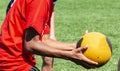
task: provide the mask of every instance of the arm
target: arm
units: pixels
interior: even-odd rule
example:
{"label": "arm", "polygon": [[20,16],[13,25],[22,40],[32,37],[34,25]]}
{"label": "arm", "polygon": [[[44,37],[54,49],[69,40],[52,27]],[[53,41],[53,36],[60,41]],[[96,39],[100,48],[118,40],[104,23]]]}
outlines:
{"label": "arm", "polygon": [[54,10],[52,13],[50,25],[51,25],[50,32],[50,38],[56,40],[55,33],[55,27],[54,14]]}
{"label": "arm", "polygon": [[25,37],[24,46],[26,49],[28,51],[32,53],[44,56],[55,57],[61,58],[59,57],[61,57],[65,59],[65,58],[71,54],[72,53],[68,53],[68,51],[64,51],[64,52],[61,50],[56,49],[47,45],[43,42],[42,43],[39,39],[39,36],[37,32],[32,28],[30,28],[26,30]]}
{"label": "arm", "polygon": [[71,50],[76,48],[76,43],[66,43],[55,40],[51,39],[52,38],[48,38],[45,40],[41,42],[43,42],[47,45],[52,47],[53,48],[61,50]]}
{"label": "arm", "polygon": [[53,48],[53,47],[46,45],[43,41],[42,43],[39,39],[39,36],[37,32],[38,31],[36,31],[32,28],[30,28],[26,30],[25,33],[25,37],[24,46],[26,50],[32,53],[45,56],[54,57],[65,59],[68,59],[74,62],[74,60],[78,60],[80,62],[84,61],[91,64],[97,65],[98,63],[95,62],[90,60],[83,55],[82,52],[82,51],[86,50],[86,47],[74,49],[71,51],[65,51]]}

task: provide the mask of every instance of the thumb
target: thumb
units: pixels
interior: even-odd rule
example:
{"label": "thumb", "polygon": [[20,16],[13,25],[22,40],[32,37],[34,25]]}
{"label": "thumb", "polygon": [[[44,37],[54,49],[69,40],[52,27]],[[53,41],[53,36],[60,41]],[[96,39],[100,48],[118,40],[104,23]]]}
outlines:
{"label": "thumb", "polygon": [[88,46],[87,44],[86,46],[82,47],[81,51],[83,52],[87,50]]}

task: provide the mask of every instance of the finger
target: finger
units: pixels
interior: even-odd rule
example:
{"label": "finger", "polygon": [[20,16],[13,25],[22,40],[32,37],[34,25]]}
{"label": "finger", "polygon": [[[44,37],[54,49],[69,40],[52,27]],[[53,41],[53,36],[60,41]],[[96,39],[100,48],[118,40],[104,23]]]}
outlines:
{"label": "finger", "polygon": [[78,51],[83,53],[83,52],[87,50],[88,46],[87,45],[83,47],[80,47]]}
{"label": "finger", "polygon": [[90,64],[97,65],[98,65],[98,63],[89,59],[83,55],[83,59],[82,57],[83,61],[84,61]]}

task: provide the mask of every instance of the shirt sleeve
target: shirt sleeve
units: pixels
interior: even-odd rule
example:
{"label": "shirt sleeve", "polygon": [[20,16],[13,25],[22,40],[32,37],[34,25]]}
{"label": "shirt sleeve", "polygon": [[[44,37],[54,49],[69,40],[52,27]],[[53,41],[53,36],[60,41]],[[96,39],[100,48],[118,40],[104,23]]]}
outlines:
{"label": "shirt sleeve", "polygon": [[49,22],[52,12],[53,8],[52,10],[53,6],[53,1],[51,0],[30,0],[32,1],[27,4],[27,8],[25,9],[27,9],[26,16],[26,23],[27,21],[25,28],[25,29],[31,27],[32,27],[40,34],[42,34],[42,32],[44,28],[45,24]]}

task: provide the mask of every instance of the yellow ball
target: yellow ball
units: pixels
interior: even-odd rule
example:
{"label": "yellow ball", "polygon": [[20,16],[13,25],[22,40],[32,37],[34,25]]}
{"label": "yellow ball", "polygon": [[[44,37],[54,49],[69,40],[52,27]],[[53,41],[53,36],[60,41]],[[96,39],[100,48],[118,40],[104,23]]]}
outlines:
{"label": "yellow ball", "polygon": [[103,34],[98,32],[92,32],[88,33],[83,36],[82,37],[79,43],[79,47],[82,47],[87,45],[88,46],[87,50],[83,53],[86,57],[94,61],[99,63],[99,66],[101,66],[107,63],[110,59],[112,55],[112,47],[110,42],[107,37]]}

